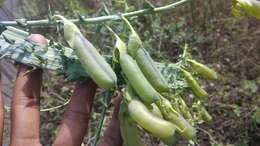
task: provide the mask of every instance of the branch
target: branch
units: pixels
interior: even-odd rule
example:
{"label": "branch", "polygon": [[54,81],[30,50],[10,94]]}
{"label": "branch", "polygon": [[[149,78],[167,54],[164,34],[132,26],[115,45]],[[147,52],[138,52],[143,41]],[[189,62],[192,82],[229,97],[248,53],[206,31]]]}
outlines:
{"label": "branch", "polygon": [[[154,8],[150,8],[134,11],[120,14],[123,15],[125,17],[131,17],[138,16],[142,15],[155,13],[159,13],[171,10],[176,8],[177,7],[182,5],[191,0],[180,0],[180,1],[167,5],[159,7]],[[71,19],[71,21],[75,23],[79,23],[82,22],[91,24],[104,22],[108,21],[112,21],[119,20],[122,18],[118,15],[114,15],[116,14],[112,15],[102,16],[91,18],[75,19]],[[29,26],[47,26],[56,25],[52,23],[51,23],[49,19],[44,19],[40,20],[34,20],[26,21],[26,25]],[[20,22],[14,21],[0,21],[0,24],[6,26],[20,26],[22,25],[18,23]],[[17,20],[19,20],[18,18]]]}
{"label": "branch", "polygon": [[111,98],[112,94],[111,96],[107,91],[105,94],[104,101],[105,99],[105,105],[103,107],[99,122],[98,121],[97,129],[95,133],[94,141],[93,142],[93,146],[96,146],[98,143],[102,129],[104,121],[106,115],[105,115],[109,105]]}

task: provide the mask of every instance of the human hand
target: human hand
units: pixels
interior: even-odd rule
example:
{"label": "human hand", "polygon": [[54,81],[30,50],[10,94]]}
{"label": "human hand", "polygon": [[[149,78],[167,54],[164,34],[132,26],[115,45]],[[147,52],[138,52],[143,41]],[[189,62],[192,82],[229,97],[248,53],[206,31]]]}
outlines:
{"label": "human hand", "polygon": [[[11,120],[11,129],[10,146],[41,146],[40,141],[40,98],[39,100],[42,81],[42,71],[39,69],[33,71],[29,73],[27,73],[31,68],[25,65],[20,64],[18,68],[17,78],[15,83],[12,101]],[[74,92],[68,105],[65,110],[59,130],[59,131],[55,140],[53,146],[80,146],[83,140],[84,136],[87,131],[92,106],[97,86],[91,79],[86,82],[81,84],[79,82],[75,87]],[[122,144],[119,127],[118,114],[121,97],[119,95],[115,100],[115,108],[112,120],[105,133],[103,138],[99,144],[99,146],[121,146]],[[47,44],[47,40],[42,36],[38,34],[32,34],[28,39],[36,43]],[[0,96],[0,132],[3,128],[3,113],[1,109],[3,109],[2,98]],[[0,136],[0,143],[2,143],[2,140]]]}

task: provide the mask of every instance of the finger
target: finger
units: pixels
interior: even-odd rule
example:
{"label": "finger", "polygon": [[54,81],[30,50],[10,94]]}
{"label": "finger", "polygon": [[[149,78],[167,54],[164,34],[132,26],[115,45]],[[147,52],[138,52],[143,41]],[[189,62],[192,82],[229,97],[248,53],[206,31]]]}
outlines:
{"label": "finger", "polygon": [[42,78],[42,70],[36,70],[30,73],[27,73],[31,68],[25,65],[19,65],[18,72],[12,100],[11,123],[11,146],[17,146],[28,145],[36,146],[40,144],[39,139],[40,116],[39,109],[39,101]]}
{"label": "finger", "polygon": [[91,79],[87,82],[82,84],[77,84],[75,88],[74,93],[69,104],[64,113],[62,123],[59,130],[57,137],[54,142],[53,146],[80,146],[86,133],[90,116],[92,106],[97,86],[96,85]]}
{"label": "finger", "polygon": [[122,140],[120,129],[120,122],[118,116],[120,107],[121,99],[121,94],[117,94],[119,95],[115,97],[114,102],[114,109],[111,121],[104,133],[104,137],[103,137],[98,145],[99,146],[122,146],[123,141]]}
{"label": "finger", "polygon": [[31,34],[27,39],[38,44],[45,45],[49,44],[48,43],[47,39],[43,36],[39,34]]}
{"label": "finger", "polygon": [[0,79],[0,146],[2,146],[3,139],[3,135],[4,121],[4,105],[2,97],[2,93],[1,82],[1,76]]}
{"label": "finger", "polygon": [[[15,86],[14,89],[12,102],[11,121],[11,135],[10,146],[40,146],[39,134],[40,124],[40,115],[39,110],[40,98],[39,100],[42,80],[42,71],[38,69],[31,72],[32,68],[25,65],[19,65]],[[30,41],[43,45],[47,45],[47,39],[41,35],[37,34],[33,34],[28,37]]]}
{"label": "finger", "polygon": [[119,117],[118,116],[120,108],[121,101],[122,97],[122,94],[121,93],[117,93],[119,94],[114,98],[114,109],[112,117],[112,119],[116,119],[116,121]]}

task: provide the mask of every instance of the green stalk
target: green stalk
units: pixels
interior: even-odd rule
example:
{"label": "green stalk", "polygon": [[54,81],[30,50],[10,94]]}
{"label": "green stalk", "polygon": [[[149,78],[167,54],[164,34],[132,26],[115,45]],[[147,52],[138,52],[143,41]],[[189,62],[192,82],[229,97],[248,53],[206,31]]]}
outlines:
{"label": "green stalk", "polygon": [[[122,13],[121,15],[125,17],[132,17],[139,16],[147,14],[159,13],[164,12],[175,9],[177,7],[182,5],[191,0],[180,0],[180,1],[163,6],[152,9],[148,8],[149,9],[144,9],[130,12]],[[81,23],[83,22],[89,24],[95,24],[104,22],[109,21],[114,21],[119,20],[122,18],[118,15],[114,14],[114,15],[101,16],[97,17],[80,19],[69,19],[74,23]],[[34,20],[26,21],[26,26],[46,27],[55,26],[55,24],[51,22],[47,19],[42,19],[40,20]],[[16,21],[0,21],[0,24],[7,26],[20,26],[20,24]]]}
{"label": "green stalk", "polygon": [[104,100],[105,98],[105,106],[103,106],[102,112],[100,118],[99,123],[98,121],[97,129],[95,133],[93,144],[93,146],[96,146],[98,143],[102,129],[106,113],[107,109],[111,99],[111,95],[107,92],[105,94]]}

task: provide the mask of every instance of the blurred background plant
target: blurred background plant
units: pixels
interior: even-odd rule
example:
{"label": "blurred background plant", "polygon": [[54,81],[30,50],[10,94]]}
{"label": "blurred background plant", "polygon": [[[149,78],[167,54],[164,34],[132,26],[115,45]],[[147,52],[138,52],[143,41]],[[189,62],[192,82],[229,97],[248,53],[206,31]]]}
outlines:
{"label": "blurred background plant", "polygon": [[[191,49],[190,51],[195,59],[214,68],[219,74],[219,80],[213,83],[208,84],[204,84],[209,92],[210,98],[207,108],[209,112],[213,117],[212,123],[208,124],[202,124],[198,130],[198,136],[197,144],[204,146],[210,145],[215,146],[256,146],[260,145],[260,57],[260,21],[253,18],[236,18],[231,15],[231,7],[232,1],[220,0],[196,0],[167,13],[141,16],[131,21],[135,28],[141,36],[142,40],[147,49],[156,61],[176,62],[182,51],[180,48],[187,42]],[[50,9],[52,13],[60,13],[69,17],[78,17],[79,13],[87,17],[91,17],[141,9],[148,6],[145,0],[71,0],[51,0],[47,1],[33,0],[21,0],[17,2],[17,13],[16,17],[23,17],[29,19],[37,19],[46,18]],[[44,86],[42,90],[42,108],[48,108],[63,104],[68,100],[72,91],[72,83],[68,83],[61,77],[57,76],[50,72],[46,72],[44,76]],[[44,145],[50,145],[54,137],[63,111],[63,106],[62,108],[41,113],[42,119],[42,127],[41,140]],[[110,50],[113,45],[112,39],[106,30],[102,28],[103,23],[98,25],[84,25],[86,35],[96,46],[105,50]],[[101,93],[96,99],[89,131],[85,139],[85,144],[90,144],[93,140],[96,127],[104,102],[104,98]],[[150,2],[156,6],[164,5],[172,2],[172,0],[151,0]],[[49,38],[54,31],[37,28],[33,32],[43,33]],[[145,139],[148,146],[158,145],[157,140]],[[105,125],[108,123],[112,106],[109,106],[109,110],[106,112]],[[8,131],[6,128],[5,135],[5,140],[8,141]],[[119,24],[116,29],[123,30],[123,25]],[[185,145],[181,141],[178,145]],[[186,96],[192,98],[190,94]]]}

